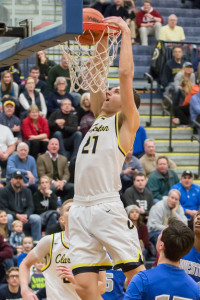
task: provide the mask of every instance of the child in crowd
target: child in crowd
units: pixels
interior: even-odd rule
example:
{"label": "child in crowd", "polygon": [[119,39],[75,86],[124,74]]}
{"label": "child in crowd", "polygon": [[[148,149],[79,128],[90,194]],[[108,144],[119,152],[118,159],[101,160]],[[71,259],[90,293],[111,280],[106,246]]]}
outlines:
{"label": "child in crowd", "polygon": [[0,236],[1,234],[4,238],[4,240],[8,240],[8,234],[9,236],[8,227],[8,222],[7,215],[6,211],[2,210],[0,210]]}
{"label": "child in crowd", "polygon": [[45,264],[45,260],[43,257],[43,259],[38,262],[37,262],[34,264],[32,272],[30,278],[30,286],[33,292],[36,293],[40,290],[45,287],[45,279],[42,272],[42,268],[43,268]]}
{"label": "child in crowd", "polygon": [[139,208],[137,205],[131,205],[133,206],[128,206],[126,210],[129,218],[136,227],[138,231],[139,240],[141,245],[143,255],[145,260],[149,257],[156,256],[156,250],[154,246],[150,243],[149,239],[149,235],[148,230],[146,224],[143,223]]}
{"label": "child in crowd", "polygon": [[15,254],[16,252],[18,256],[22,251],[22,240],[25,236],[25,234],[23,232],[23,223],[19,220],[15,220],[12,224],[12,231],[9,240],[11,247],[12,245]]}
{"label": "child in crowd", "polygon": [[22,240],[22,244],[23,250],[19,256],[18,255],[17,263],[18,267],[19,267],[22,261],[27,255],[30,252],[34,245],[33,242],[33,238],[30,236],[25,236]]}

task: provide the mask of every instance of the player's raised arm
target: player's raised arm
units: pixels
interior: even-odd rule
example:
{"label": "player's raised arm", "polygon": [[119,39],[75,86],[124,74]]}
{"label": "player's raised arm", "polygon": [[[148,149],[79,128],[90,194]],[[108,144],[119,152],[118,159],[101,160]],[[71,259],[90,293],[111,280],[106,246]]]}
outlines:
{"label": "player's raised arm", "polygon": [[90,60],[90,63],[93,67],[91,71],[92,76],[91,80],[92,84],[92,88],[95,90],[96,88],[95,83],[96,81],[99,86],[101,81],[102,83],[102,88],[99,92],[94,93],[91,88],[90,93],[91,109],[95,117],[96,117],[100,114],[102,105],[106,98],[104,90],[105,90],[104,81],[101,79],[106,76],[104,71],[105,69],[104,64],[108,63],[107,62],[106,58],[107,54],[108,42],[108,37],[103,37],[97,45],[97,49],[94,51],[93,55]]}
{"label": "player's raised arm", "polygon": [[127,151],[131,148],[134,140],[134,138],[139,126],[139,114],[135,104],[133,92],[132,84],[134,73],[134,66],[132,50],[131,38],[131,34],[127,24],[122,18],[118,17],[110,17],[104,19],[104,22],[115,25],[120,27],[121,31],[121,46],[119,62],[119,68],[120,90],[121,103],[120,122],[120,142],[122,147]]}

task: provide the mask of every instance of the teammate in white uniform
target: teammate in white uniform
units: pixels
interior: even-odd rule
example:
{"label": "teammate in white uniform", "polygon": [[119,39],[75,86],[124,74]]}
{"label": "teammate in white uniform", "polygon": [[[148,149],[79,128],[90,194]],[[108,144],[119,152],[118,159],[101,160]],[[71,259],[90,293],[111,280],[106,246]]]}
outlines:
{"label": "teammate in white uniform", "polygon": [[[61,208],[61,221],[65,227],[65,231],[46,236],[38,242],[37,246],[31,251],[23,262],[20,266],[20,275],[21,293],[24,300],[38,299],[28,287],[30,268],[33,264],[44,257],[48,258],[47,259],[47,263],[42,270],[45,278],[45,282],[47,297],[48,300],[61,300],[65,299],[72,300],[80,299],[75,290],[75,280],[70,268],[69,246],[68,233],[68,213],[73,201],[72,200],[68,200],[64,202]],[[106,276],[105,272],[100,272],[100,274],[102,281],[99,282],[100,290],[103,294],[106,284]]]}
{"label": "teammate in white uniform", "polygon": [[[119,196],[119,191],[121,187],[120,174],[125,156],[132,147],[139,124],[139,114],[135,104],[132,83],[134,72],[130,31],[125,21],[118,17],[111,17],[104,19],[105,23],[113,24],[119,26],[122,34],[119,67],[120,88],[116,87],[105,93],[101,92],[94,93],[90,92],[91,106],[96,119],[93,125],[84,138],[80,146],[76,161],[75,178],[75,191],[74,202],[69,214],[69,224],[71,259],[72,267],[76,282],[76,290],[82,300],[93,300],[102,299],[99,294],[97,282],[99,269],[109,268],[112,264],[107,254],[107,251],[111,255],[115,268],[122,268],[128,280],[131,280],[132,276],[138,272],[144,269],[137,231],[127,216]],[[98,52],[101,53],[106,46],[108,38],[104,37],[102,42],[98,44]],[[98,71],[97,57],[93,56],[94,72]]]}

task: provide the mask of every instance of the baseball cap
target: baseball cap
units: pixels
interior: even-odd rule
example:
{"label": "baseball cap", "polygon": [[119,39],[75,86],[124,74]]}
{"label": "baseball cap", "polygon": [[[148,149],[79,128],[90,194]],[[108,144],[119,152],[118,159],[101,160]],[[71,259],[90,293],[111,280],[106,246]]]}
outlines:
{"label": "baseball cap", "polygon": [[187,63],[186,61],[183,65],[183,67],[193,67],[192,63],[187,61]]}
{"label": "baseball cap", "polygon": [[185,170],[182,174],[182,177],[186,175],[188,175],[192,177],[193,177],[193,173],[189,170]]}
{"label": "baseball cap", "polygon": [[3,106],[7,106],[6,105],[10,104],[14,106],[15,106],[15,101],[14,101],[10,99],[7,99],[3,101]]}
{"label": "baseball cap", "polygon": [[21,171],[14,171],[16,172],[12,173],[11,178],[15,178],[19,177],[23,178],[23,175]]}

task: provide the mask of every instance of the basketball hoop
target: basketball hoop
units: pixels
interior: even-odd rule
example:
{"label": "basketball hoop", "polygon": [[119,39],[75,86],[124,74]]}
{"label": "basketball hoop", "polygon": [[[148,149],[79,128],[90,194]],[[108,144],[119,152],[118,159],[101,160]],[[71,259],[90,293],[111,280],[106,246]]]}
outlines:
{"label": "basketball hoop", "polygon": [[[107,79],[110,65],[112,64],[117,55],[118,47],[120,40],[120,36],[121,32],[119,28],[108,24],[101,23],[87,22],[83,22],[83,34],[78,36],[75,41],[70,41],[70,48],[67,41],[65,44],[65,48],[61,46],[69,67],[70,72],[71,86],[70,91],[74,91],[77,92],[81,89],[86,90],[90,90],[95,93],[99,91],[105,92],[108,87],[108,81]],[[103,37],[108,36],[108,47],[103,46],[101,42]],[[100,43],[101,47],[101,52],[98,52],[98,47]]]}

